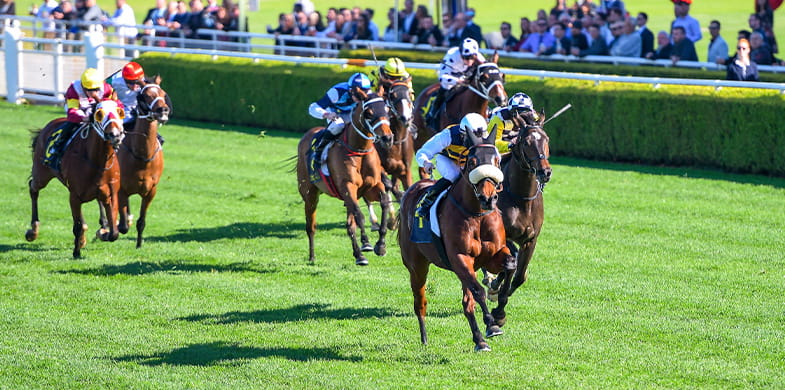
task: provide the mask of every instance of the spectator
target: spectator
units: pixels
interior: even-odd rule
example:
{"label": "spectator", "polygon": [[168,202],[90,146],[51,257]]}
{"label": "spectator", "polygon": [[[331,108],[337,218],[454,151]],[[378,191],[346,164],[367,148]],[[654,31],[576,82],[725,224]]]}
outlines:
{"label": "spectator", "polygon": [[566,26],[561,23],[556,23],[552,28],[554,39],[554,45],[542,54],[549,55],[554,54],[567,55],[571,53],[571,42],[570,38],[566,36]]}
{"label": "spectator", "polygon": [[571,32],[571,44],[570,53],[572,53],[574,48],[578,48],[578,51],[588,49],[589,47],[588,39],[584,33],[582,27],[582,21],[578,20],[572,23]]}
{"label": "spectator", "polygon": [[480,44],[484,41],[482,32],[481,27],[473,22],[474,17],[476,12],[474,8],[470,8],[465,12],[466,20],[466,34],[461,38],[472,38]]}
{"label": "spectator", "polygon": [[611,9],[618,9],[622,15],[626,13],[624,2],[620,0],[601,0],[599,6],[596,11],[598,13],[602,13],[609,14],[611,11]]}
{"label": "spectator", "polygon": [[601,37],[600,32],[600,26],[594,24],[589,27],[589,33],[592,39],[589,48],[584,50],[581,50],[574,46],[571,50],[572,54],[578,56],[583,57],[589,55],[608,55],[608,48],[605,40]]}
{"label": "spectator", "polygon": [[463,40],[464,35],[468,36],[466,29],[466,18],[465,13],[459,12],[454,15],[451,26],[451,30],[447,33],[448,46],[453,47],[460,45]]}
{"label": "spectator", "polygon": [[771,65],[776,62],[771,51],[771,50],[765,42],[762,34],[756,31],[751,33],[749,43],[750,47],[750,51],[749,55],[752,61],[759,65]]}
{"label": "spectator", "polygon": [[621,29],[618,34],[613,34],[612,27],[617,23],[624,22],[625,18],[620,8],[610,8],[606,18],[606,22],[605,26],[607,27],[605,30],[601,31],[606,39],[606,44],[607,42],[609,49],[612,45],[612,43],[621,33]]}
{"label": "spectator", "polygon": [[648,54],[646,58],[653,59],[653,60],[660,59],[670,59],[673,47],[670,40],[668,33],[664,31],[660,31],[657,36],[658,47],[656,51]]}
{"label": "spectator", "polygon": [[503,40],[501,49],[508,51],[514,51],[518,45],[519,41],[512,35],[511,30],[511,24],[507,22],[502,22],[500,26],[500,30],[501,36]]}
{"label": "spectator", "polygon": [[743,38],[738,40],[736,54],[727,65],[727,80],[750,81],[759,81],[757,65],[750,57],[750,42]]}
{"label": "spectator", "polygon": [[[520,22],[521,33],[518,39],[519,44],[517,45],[522,45],[522,43],[526,41],[531,32],[531,24],[530,20],[526,17],[521,17]],[[520,48],[516,48],[517,51]]]}
{"label": "spectator", "polygon": [[614,45],[621,35],[622,35],[624,27],[622,22],[615,22],[609,26],[612,35],[612,39],[608,43],[609,53],[613,53],[611,51]]}
{"label": "spectator", "polygon": [[755,0],[755,13],[759,16],[762,26],[765,31],[771,31],[773,28],[773,10],[769,0]]}
{"label": "spectator", "polygon": [[343,17],[343,22],[342,29],[339,31],[341,38],[354,33],[355,29],[356,20],[354,20],[351,10],[342,7],[339,11]]}
{"label": "spectator", "polygon": [[720,64],[723,64],[728,56],[728,46],[727,44],[720,34],[720,22],[716,20],[712,20],[709,25],[709,31],[711,39],[708,49],[707,62],[712,62]]}
{"label": "spectator", "polygon": [[[211,36],[206,34],[198,34],[198,29],[213,29],[215,26],[215,21],[209,12],[205,9],[201,0],[191,0],[190,5],[191,10],[186,28],[184,30],[186,37],[193,39],[210,39]],[[296,28],[294,28],[294,20],[292,15],[288,14],[289,20],[294,31],[293,33],[296,34]]]}
{"label": "spectator", "polygon": [[326,28],[323,22],[321,13],[318,11],[312,11],[308,16],[308,25],[307,30],[305,35],[310,36],[316,37],[323,33]]}
{"label": "spectator", "polygon": [[369,27],[370,18],[368,14],[363,12],[359,16],[356,20],[354,27],[351,33],[343,37],[343,40],[347,42],[353,40],[373,40],[373,37]]}
{"label": "spectator", "polygon": [[630,57],[639,58],[642,48],[641,36],[635,31],[635,25],[630,19],[620,23],[621,25],[621,33],[610,50],[611,56]]}
{"label": "spectator", "polygon": [[762,24],[760,17],[757,13],[754,13],[749,16],[748,23],[750,28],[753,33],[758,32],[764,37],[764,41],[769,48],[771,49],[772,53],[775,53],[776,43],[773,33],[767,33]]}
{"label": "spectator", "polygon": [[388,42],[400,42],[402,38],[402,34],[400,29],[395,29],[395,8],[390,8],[388,11],[387,16],[389,24],[385,29],[385,31],[382,37],[382,40]]}
{"label": "spectator", "polygon": [[[33,8],[30,13],[37,18],[40,19],[41,27],[44,32],[43,37],[47,39],[54,39],[56,32],[55,33],[56,27],[52,13],[58,6],[58,2],[55,0],[44,0],[41,6]],[[49,50],[50,45],[45,45],[45,50]]]}
{"label": "spectator", "polygon": [[672,34],[673,46],[671,54],[671,59],[675,65],[679,61],[698,61],[698,59],[693,42],[686,37],[685,27],[679,26],[673,28]]}
{"label": "spectator", "polygon": [[[138,31],[135,26],[136,22],[134,12],[130,5],[128,5],[126,0],[116,0],[116,6],[117,8],[110,20],[111,25],[115,26],[117,33],[125,44],[131,45],[134,44]],[[129,49],[125,49],[125,57],[133,57],[133,50]]]}
{"label": "spectator", "polygon": [[737,34],[737,39],[745,39],[749,41],[751,34],[751,32],[747,30],[739,30]]}
{"label": "spectator", "polygon": [[538,19],[533,25],[536,29],[534,31],[520,47],[521,51],[534,53],[539,55],[544,53],[554,46],[555,42],[554,36],[549,33],[546,20],[542,19]]}
{"label": "spectator", "polygon": [[[84,5],[80,14],[80,10],[77,10],[77,19],[83,22],[102,22],[108,19],[105,12],[98,6],[96,0],[85,0]],[[83,26],[81,30],[86,30],[88,26]]]}
{"label": "spectator", "polygon": [[399,21],[399,27],[402,31],[402,40],[406,42],[410,41],[412,36],[416,35],[417,27],[416,18],[416,14],[414,8],[414,0],[405,0],[404,5],[404,9],[400,12]]}
{"label": "spectator", "polygon": [[675,18],[671,24],[672,35],[674,29],[679,26],[684,28],[686,38],[690,40],[693,44],[699,41],[702,37],[699,22],[689,14],[690,7],[692,0],[672,0],[674,4],[674,12]]}
{"label": "spectator", "polygon": [[375,40],[380,40],[379,31],[379,29],[375,22],[373,21],[375,12],[373,8],[367,8],[363,11],[368,15],[369,19],[369,22],[368,27],[371,33],[372,39]]}
{"label": "spectator", "polygon": [[15,3],[14,0],[0,0],[0,15],[16,15]]}
{"label": "spectator", "polygon": [[57,8],[52,11],[52,15],[58,28],[62,31],[68,31],[68,33],[59,33],[61,34],[60,38],[70,38],[73,33],[73,29],[76,18],[76,13],[73,4],[68,0],[63,0]]}
{"label": "spectator", "polygon": [[556,0],[555,6],[550,10],[550,14],[553,15],[557,16],[557,17],[563,13],[565,13],[569,10],[566,3],[566,0]]}
{"label": "spectator", "polygon": [[[280,13],[279,16],[279,26],[274,29],[269,25],[267,27],[267,31],[269,34],[284,35],[293,35],[295,30],[294,16],[291,14]],[[192,0],[192,5],[194,1]],[[191,8],[193,9],[193,4]]]}
{"label": "spectator", "polygon": [[207,0],[207,4],[204,8],[207,12],[211,13],[215,13],[220,8],[218,4],[217,5],[217,0]]}
{"label": "spectator", "polygon": [[295,7],[298,7],[299,10],[305,13],[307,14],[305,15],[310,15],[315,9],[314,5],[311,0],[297,0],[294,4]]}
{"label": "spectator", "polygon": [[430,15],[425,17],[421,21],[420,31],[414,43],[421,44],[428,44],[432,46],[439,46],[443,45],[444,37],[441,31],[438,27],[433,24],[433,19]]}
{"label": "spectator", "polygon": [[641,37],[641,53],[639,57],[646,58],[648,53],[652,53],[654,50],[654,36],[651,30],[647,27],[648,17],[647,13],[641,12],[637,15],[636,22],[638,29],[638,33]]}
{"label": "spectator", "polygon": [[[150,26],[160,26],[162,27],[167,26],[167,5],[166,0],[156,0],[156,7],[149,9],[142,23],[143,25]],[[151,44],[153,38],[157,32],[153,29],[147,29],[143,31],[145,39],[143,41],[144,44]]]}
{"label": "spectator", "polygon": [[183,29],[188,23],[190,16],[185,1],[177,1],[175,10],[168,10],[169,14],[167,17],[167,26],[169,29],[169,35],[173,37],[179,37],[183,36]]}

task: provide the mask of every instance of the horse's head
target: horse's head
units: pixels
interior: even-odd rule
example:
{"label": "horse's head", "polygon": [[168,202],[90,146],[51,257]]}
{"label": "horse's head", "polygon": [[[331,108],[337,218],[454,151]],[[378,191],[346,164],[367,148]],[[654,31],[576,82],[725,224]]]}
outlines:
{"label": "horse's head", "polygon": [[499,68],[496,62],[499,54],[495,54],[492,61],[478,65],[474,77],[474,85],[487,100],[491,101],[497,106],[506,106],[508,98],[504,86],[504,75]]}
{"label": "horse's head", "polygon": [[475,196],[478,199],[483,210],[491,210],[495,208],[498,197],[498,193],[501,189],[504,176],[500,168],[500,159],[499,154],[494,144],[496,136],[496,128],[485,138],[481,138],[475,135],[471,132],[466,133],[472,144],[469,148],[466,162],[463,168],[463,172],[473,189]]}
{"label": "horse's head", "polygon": [[552,173],[552,170],[548,160],[549,156],[549,138],[543,129],[544,115],[541,114],[539,120],[536,124],[528,125],[520,130],[511,147],[513,155],[519,162],[520,168],[527,169],[537,176],[537,180],[543,185],[549,181]]}
{"label": "horse's head", "polygon": [[142,118],[152,122],[157,120],[161,123],[168,122],[170,110],[167,101],[167,96],[165,91],[161,88],[159,84],[161,80],[160,76],[156,76],[153,80],[145,81],[140,92],[137,96],[137,105],[136,110],[138,114],[138,118]]}
{"label": "horse's head", "polygon": [[114,100],[106,100],[98,103],[95,108],[95,112],[93,116],[93,127],[102,139],[111,143],[114,148],[118,147],[124,138],[125,134],[123,126],[123,119],[125,116],[125,112]]}
{"label": "horse's head", "polygon": [[387,106],[383,98],[374,93],[366,93],[360,90],[358,93],[360,100],[357,108],[353,111],[352,125],[355,131],[362,137],[368,140],[373,140],[375,144],[378,142],[384,148],[390,148],[393,139],[390,125]]}
{"label": "horse's head", "polygon": [[385,93],[387,103],[389,110],[393,117],[408,127],[413,117],[413,108],[414,106],[410,88],[408,83],[404,81],[397,81],[388,88]]}

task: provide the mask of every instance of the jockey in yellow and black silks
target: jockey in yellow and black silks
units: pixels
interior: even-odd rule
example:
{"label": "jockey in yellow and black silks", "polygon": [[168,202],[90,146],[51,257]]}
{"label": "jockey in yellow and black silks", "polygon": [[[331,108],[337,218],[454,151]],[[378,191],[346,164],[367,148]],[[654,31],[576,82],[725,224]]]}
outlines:
{"label": "jockey in yellow and black silks", "polygon": [[497,128],[495,145],[500,153],[505,153],[509,151],[510,142],[506,140],[509,136],[510,131],[516,128],[520,129],[527,124],[526,118],[530,118],[535,121],[539,121],[539,114],[534,110],[532,101],[530,97],[524,93],[518,92],[508,99],[508,106],[495,108],[491,113],[488,125],[489,129]]}

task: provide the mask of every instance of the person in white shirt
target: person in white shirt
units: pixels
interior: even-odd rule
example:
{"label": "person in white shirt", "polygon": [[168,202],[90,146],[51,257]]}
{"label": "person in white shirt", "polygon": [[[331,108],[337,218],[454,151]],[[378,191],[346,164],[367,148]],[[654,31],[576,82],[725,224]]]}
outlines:
{"label": "person in white shirt", "polygon": [[[138,33],[136,26],[135,28],[136,22],[134,12],[130,5],[128,5],[126,0],[116,0],[116,11],[110,19],[110,24],[115,26],[117,33],[123,41],[124,44],[134,44]],[[133,50],[126,49],[124,54],[128,57],[133,57]]]}

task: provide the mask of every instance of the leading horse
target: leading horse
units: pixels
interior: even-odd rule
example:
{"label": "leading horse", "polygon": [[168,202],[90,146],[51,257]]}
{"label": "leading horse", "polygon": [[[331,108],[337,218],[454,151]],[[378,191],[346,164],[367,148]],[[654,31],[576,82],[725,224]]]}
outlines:
{"label": "leading horse", "polygon": [[58,172],[42,163],[49,136],[65,122],[66,118],[59,118],[51,121],[44,128],[33,135],[32,148],[32,173],[28,184],[32,205],[31,227],[25,234],[27,241],[33,241],[37,239],[39,231],[38,200],[39,192],[56,176],[69,190],[69,201],[73,222],[74,245],[73,258],[79,258],[86,241],[84,233],[87,229],[81,209],[81,204],[97,199],[106,213],[108,222],[108,230],[102,229],[98,231],[99,238],[104,241],[115,241],[119,234],[116,224],[118,209],[118,192],[120,185],[120,172],[116,154],[116,150],[124,138],[122,119],[125,113],[114,101],[108,100],[96,104],[92,121],[80,128],[61,158],[61,168]]}
{"label": "leading horse", "polygon": [[498,289],[503,280],[512,281],[507,289],[500,292],[498,296],[498,306],[492,310],[492,314],[500,327],[506,323],[505,307],[511,294],[526,281],[528,274],[527,269],[534,252],[544,219],[543,188],[550,179],[552,171],[549,161],[549,138],[543,128],[545,117],[542,113],[539,120],[520,129],[510,148],[510,152],[502,160],[502,170],[504,174],[503,189],[497,204],[501,212],[507,239],[515,243],[519,246],[516,256],[516,267],[512,274],[500,275],[492,284],[490,290]]}
{"label": "leading horse", "polygon": [[[374,145],[377,141],[388,148],[392,141],[392,137],[386,104],[383,99],[374,93],[366,94],[360,90],[361,100],[352,111],[351,122],[347,124],[340,138],[328,150],[327,164],[329,175],[328,179],[312,182],[309,173],[309,168],[312,158],[311,146],[313,138],[323,127],[311,128],[298,143],[297,170],[299,192],[305,204],[306,230],[309,242],[309,261],[314,262],[314,235],[316,228],[315,214],[320,194],[325,193],[343,200],[347,213],[347,231],[352,243],[353,254],[357,265],[368,265],[368,260],[361,252],[373,250],[379,257],[387,253],[385,239],[391,204],[382,181],[382,167]],[[374,247],[370,246],[364,223],[364,218],[358,203],[359,197],[363,197],[367,202],[380,201],[382,209],[382,218],[379,231],[379,239]],[[356,230],[359,225],[362,248],[357,244]]]}
{"label": "leading horse", "polygon": [[164,167],[164,152],[158,138],[158,125],[168,121],[170,109],[168,105],[166,92],[160,87],[160,75],[150,80],[145,80],[142,88],[137,96],[136,112],[137,116],[133,130],[127,132],[128,137],[124,140],[118,154],[121,171],[121,185],[119,193],[119,230],[123,235],[129,231],[129,196],[135,194],[141,196],[140,213],[136,225],[137,234],[136,247],[142,247],[143,234],[146,224],[146,213],[157,192],[157,185],[162,175]]}
{"label": "leading horse", "polygon": [[493,144],[495,129],[488,138],[482,139],[469,132],[473,146],[469,148],[466,162],[457,181],[448,191],[443,202],[435,206],[444,250],[440,253],[436,243],[415,243],[410,239],[411,233],[419,219],[414,216],[418,200],[429,187],[431,180],[422,180],[416,183],[405,193],[401,203],[400,216],[401,220],[398,237],[403,262],[410,274],[410,285],[414,298],[414,310],[419,323],[421,342],[427,345],[427,336],[425,326],[426,306],[425,287],[430,264],[453,271],[461,282],[463,293],[463,309],[471,329],[476,351],[491,351],[478,327],[475,317],[475,302],[481,307],[487,338],[502,334],[487,306],[485,291],[478,281],[475,272],[482,267],[495,273],[514,269],[514,259],[507,247],[503,222],[496,205],[503,175],[499,167],[498,152]]}
{"label": "leading horse", "polygon": [[[424,118],[431,103],[431,97],[440,86],[439,83],[432,84],[421,92],[415,101],[415,111],[413,124],[417,129],[417,134],[414,140],[414,151],[418,150],[427,140],[450,124],[458,123],[467,113],[478,113],[487,118],[488,105],[491,101],[497,106],[504,106],[507,102],[507,96],[504,86],[504,75],[497,65],[498,53],[494,53],[490,61],[477,65],[470,73],[467,84],[463,85],[456,85],[445,100],[444,109],[441,113],[439,121],[439,129],[434,129],[429,127]],[[430,176],[421,169],[420,174],[421,179]]]}

